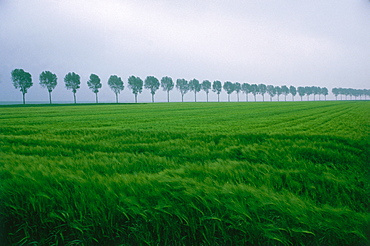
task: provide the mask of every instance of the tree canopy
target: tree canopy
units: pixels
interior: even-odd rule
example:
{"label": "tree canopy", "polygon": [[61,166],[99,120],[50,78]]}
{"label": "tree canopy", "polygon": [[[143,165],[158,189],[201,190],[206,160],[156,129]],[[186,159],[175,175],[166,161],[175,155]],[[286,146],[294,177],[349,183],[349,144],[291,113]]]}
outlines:
{"label": "tree canopy", "polygon": [[167,92],[167,100],[169,103],[169,93],[174,87],[174,83],[171,77],[165,76],[166,77],[162,77],[161,82],[161,86],[163,89],[163,90]]}
{"label": "tree canopy", "polygon": [[87,82],[89,89],[90,89],[95,93],[96,97],[96,103],[98,103],[98,94],[99,90],[102,86],[101,81],[98,75],[94,74],[92,74],[91,73],[90,78]]}
{"label": "tree canopy", "polygon": [[219,98],[219,94],[221,93],[222,89],[222,85],[220,81],[217,80],[213,82],[212,89],[213,92],[217,93],[218,97],[218,102],[220,101]]}
{"label": "tree canopy", "polygon": [[124,85],[122,79],[116,75],[111,75],[108,80],[108,84],[111,89],[115,94],[116,96],[116,103],[118,103],[118,95],[123,89],[124,91]]}
{"label": "tree canopy", "polygon": [[228,81],[224,83],[223,88],[227,93],[228,95],[228,100],[230,103],[230,94],[235,90],[235,86],[232,82]]}
{"label": "tree canopy", "polygon": [[176,83],[176,87],[180,92],[182,97],[182,101],[183,103],[183,98],[185,94],[189,91],[189,85],[187,81],[188,80],[182,79],[177,79]]}
{"label": "tree canopy", "polygon": [[202,90],[205,91],[207,99],[207,103],[208,101],[208,96],[209,92],[211,89],[212,84],[211,83],[209,80],[204,80],[201,85],[202,86]]}
{"label": "tree canopy", "polygon": [[152,76],[147,76],[145,80],[145,81],[144,85],[145,89],[149,89],[152,96],[152,102],[154,102],[154,96],[156,92],[159,88],[160,87],[160,83],[158,79],[156,77]]}
{"label": "tree canopy", "polygon": [[77,91],[80,87],[80,76],[77,74],[73,72],[69,72],[65,77],[64,79],[66,88],[69,90],[72,90],[74,98],[74,103],[76,103],[76,93]]}
{"label": "tree canopy", "polygon": [[40,74],[39,78],[40,82],[40,86],[44,88],[47,88],[49,93],[49,101],[51,105],[52,103],[51,94],[55,87],[56,87],[57,83],[57,76],[53,73],[49,71],[44,71]]}
{"label": "tree canopy", "polygon": [[11,77],[13,82],[13,86],[17,89],[19,88],[22,93],[23,103],[24,105],[25,103],[25,95],[30,87],[33,85],[32,81],[32,77],[30,73],[26,72],[22,69],[14,69],[11,73]]}
{"label": "tree canopy", "polygon": [[199,81],[200,80],[195,79],[191,79],[193,80],[190,80],[188,86],[189,86],[189,90],[194,92],[195,98],[195,103],[196,101],[196,93],[200,91],[202,87]]}
{"label": "tree canopy", "polygon": [[132,92],[135,96],[135,103],[137,103],[137,95],[142,92],[143,86],[143,82],[141,78],[133,76],[130,76],[128,79],[128,86],[132,91]]}

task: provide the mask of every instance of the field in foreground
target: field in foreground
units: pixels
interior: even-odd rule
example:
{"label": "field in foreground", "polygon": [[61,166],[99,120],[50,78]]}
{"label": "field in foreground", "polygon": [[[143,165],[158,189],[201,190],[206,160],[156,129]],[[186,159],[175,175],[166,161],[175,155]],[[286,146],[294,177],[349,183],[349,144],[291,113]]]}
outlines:
{"label": "field in foreground", "polygon": [[369,245],[370,210],[369,168],[370,158],[370,102],[340,102],[234,103],[196,103],[42,106],[0,106],[0,223],[2,240],[10,245]]}

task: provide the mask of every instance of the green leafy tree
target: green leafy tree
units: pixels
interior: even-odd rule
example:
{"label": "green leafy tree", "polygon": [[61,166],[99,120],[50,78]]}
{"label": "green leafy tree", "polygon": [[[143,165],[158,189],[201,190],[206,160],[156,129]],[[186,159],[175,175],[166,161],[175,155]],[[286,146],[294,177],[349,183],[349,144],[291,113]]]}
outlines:
{"label": "green leafy tree", "polygon": [[304,94],[305,96],[305,88],[303,87],[298,87],[297,91],[298,91],[299,96],[301,97],[301,102],[303,99]]}
{"label": "green leafy tree", "polygon": [[258,93],[258,85],[256,84],[252,84],[250,87],[250,91],[253,95],[256,103],[256,96]]}
{"label": "green leafy tree", "polygon": [[285,85],[284,85],[281,87],[282,93],[285,97],[285,102],[287,98],[287,96],[290,92],[289,88]]}
{"label": "green leafy tree", "polygon": [[250,92],[250,87],[251,87],[249,83],[243,83],[241,87],[241,89],[246,96],[246,102],[248,102],[248,95]]}
{"label": "green leafy tree", "polygon": [[280,86],[276,86],[275,88],[277,96],[277,100],[280,101],[279,98],[280,100],[280,96],[282,93],[282,88]]}
{"label": "green leafy tree", "polygon": [[57,83],[57,76],[53,73],[49,71],[44,71],[40,74],[39,79],[41,87],[49,89],[48,90],[49,96],[49,101],[51,105],[52,103],[52,99],[51,94],[54,88],[56,87]]}
{"label": "green leafy tree", "polygon": [[292,96],[292,101],[294,101],[294,100],[295,95],[296,97],[297,91],[296,87],[292,86],[290,86],[289,89],[290,93]]}
{"label": "green leafy tree", "polygon": [[163,77],[162,76],[161,82],[161,86],[163,89],[163,90],[167,92],[167,100],[169,103],[170,97],[170,92],[174,87],[174,83],[172,79],[173,78],[171,78],[167,76]]}
{"label": "green leafy tree", "polygon": [[325,87],[324,86],[321,90],[322,95],[324,95],[325,99],[326,102],[326,97],[328,94],[328,89]]}
{"label": "green leafy tree", "polygon": [[185,94],[189,91],[189,85],[187,81],[188,80],[182,79],[177,79],[176,84],[176,88],[180,91],[182,98],[182,102],[184,101],[183,99]]}
{"label": "green leafy tree", "polygon": [[235,86],[232,82],[228,81],[224,83],[223,88],[227,93],[228,95],[228,102],[230,102],[230,94],[235,90]]}
{"label": "green leafy tree", "polygon": [[156,92],[159,88],[160,87],[160,83],[158,79],[156,77],[152,76],[148,76],[146,77],[144,85],[145,89],[149,89],[152,96],[152,102],[154,102],[154,96]]}
{"label": "green leafy tree", "polygon": [[191,79],[193,80],[190,80],[188,86],[189,84],[189,90],[194,92],[195,98],[195,103],[196,101],[196,95],[199,91],[200,93],[200,91],[202,87],[199,81],[200,80],[195,79]]}
{"label": "green leafy tree", "polygon": [[32,77],[30,73],[26,72],[22,69],[14,69],[11,73],[11,77],[13,82],[13,86],[17,89],[19,88],[22,93],[23,103],[24,105],[25,103],[25,95],[30,87],[33,85],[32,81]]}
{"label": "green leafy tree", "polygon": [[222,90],[222,85],[220,81],[214,81],[212,87],[212,91],[216,93],[217,93],[218,98],[218,102],[220,101],[219,98],[219,96]]}
{"label": "green leafy tree", "polygon": [[133,76],[130,76],[128,79],[128,86],[132,91],[132,92],[135,96],[135,103],[137,103],[137,97],[139,93],[142,93],[143,86],[143,82],[141,78]]}
{"label": "green leafy tree", "polygon": [[264,95],[267,91],[267,88],[265,84],[259,84],[258,87],[258,93],[262,95],[263,99],[264,102]]}
{"label": "green leafy tree", "polygon": [[116,98],[116,103],[118,103],[118,93],[119,95],[121,91],[124,90],[124,85],[122,79],[116,75],[111,75],[108,80],[108,84],[111,89],[115,94]]}
{"label": "green leafy tree", "polygon": [[208,103],[208,98],[209,92],[211,89],[212,84],[211,83],[209,80],[204,80],[201,85],[202,86],[202,90],[204,90],[206,94],[207,100]]}
{"label": "green leafy tree", "polygon": [[237,100],[239,103],[239,94],[241,90],[241,84],[238,82],[237,81],[234,85],[234,91],[236,92],[237,96]]}
{"label": "green leafy tree", "polygon": [[270,96],[270,101],[272,101],[272,99],[276,94],[276,90],[274,86],[272,85],[268,85],[266,89],[267,89],[267,92]]}
{"label": "green leafy tree", "polygon": [[80,87],[80,76],[77,74],[73,72],[70,72],[64,77],[65,85],[68,90],[72,90],[74,98],[74,102],[76,105],[76,93],[77,91]]}
{"label": "green leafy tree", "polygon": [[305,93],[307,97],[307,101],[309,101],[309,97],[312,93],[313,95],[313,91],[311,86],[306,86],[305,89]]}
{"label": "green leafy tree", "polygon": [[95,93],[96,101],[97,104],[98,102],[98,94],[99,90],[102,86],[101,81],[98,75],[94,74],[92,74],[91,73],[90,78],[87,82],[88,87]]}

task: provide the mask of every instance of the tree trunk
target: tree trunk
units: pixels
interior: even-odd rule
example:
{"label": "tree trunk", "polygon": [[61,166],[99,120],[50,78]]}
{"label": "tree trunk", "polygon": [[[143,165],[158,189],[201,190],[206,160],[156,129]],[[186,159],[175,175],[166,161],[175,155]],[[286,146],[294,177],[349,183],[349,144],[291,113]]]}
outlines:
{"label": "tree trunk", "polygon": [[183,101],[184,94],[180,94],[182,95],[182,103]]}
{"label": "tree trunk", "polygon": [[74,98],[74,102],[76,105],[76,93],[73,93]]}
{"label": "tree trunk", "polygon": [[292,95],[292,101],[294,101],[294,95]]}
{"label": "tree trunk", "polygon": [[264,94],[262,94],[263,100],[264,103]]}
{"label": "tree trunk", "polygon": [[22,93],[23,103],[24,105],[25,103],[25,93]]}
{"label": "tree trunk", "polygon": [[51,92],[49,90],[49,101],[51,105],[52,103]]}
{"label": "tree trunk", "polygon": [[152,103],[154,103],[154,94],[152,94]]}
{"label": "tree trunk", "polygon": [[285,95],[285,102],[287,98],[287,95]]}
{"label": "tree trunk", "polygon": [[195,96],[195,103],[196,101],[196,92],[194,92]]}
{"label": "tree trunk", "polygon": [[208,103],[208,92],[206,92],[207,100]]}
{"label": "tree trunk", "polygon": [[254,93],[254,97],[256,103],[256,95]]}
{"label": "tree trunk", "polygon": [[228,94],[228,102],[230,102],[230,94]]}
{"label": "tree trunk", "polygon": [[169,102],[169,89],[167,92],[167,98],[168,100],[167,101]]}
{"label": "tree trunk", "polygon": [[96,103],[98,103],[98,94],[96,93],[95,92],[96,96]]}
{"label": "tree trunk", "polygon": [[135,94],[135,103],[137,103],[137,94]]}
{"label": "tree trunk", "polygon": [[218,95],[218,102],[220,102],[219,97],[219,92]]}
{"label": "tree trunk", "polygon": [[239,103],[239,93],[237,93],[237,100]]}
{"label": "tree trunk", "polygon": [[246,92],[246,102],[248,102],[248,94]]}
{"label": "tree trunk", "polygon": [[116,103],[118,103],[118,93],[114,93],[116,94]]}

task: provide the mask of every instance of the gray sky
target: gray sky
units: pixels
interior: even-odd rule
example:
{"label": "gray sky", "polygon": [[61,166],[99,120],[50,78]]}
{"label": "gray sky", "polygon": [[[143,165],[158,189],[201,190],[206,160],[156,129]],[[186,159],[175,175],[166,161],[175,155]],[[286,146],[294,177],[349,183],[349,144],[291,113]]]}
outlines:
{"label": "gray sky", "polygon": [[[93,101],[95,97],[86,84],[90,74],[95,73],[102,79],[103,87],[99,93],[100,101],[115,101],[114,95],[107,85],[108,76],[116,74],[125,81],[125,89],[120,96],[120,102],[131,101],[135,98],[127,87],[127,79],[131,74],[143,79],[150,74],[157,77],[170,76],[175,80],[179,78],[203,80],[260,83],[278,85],[311,86],[332,87],[370,88],[370,0],[322,0],[300,1],[263,0],[259,1],[245,0],[114,0],[0,0],[0,101],[21,101],[21,93],[13,87],[10,78],[11,70],[21,68],[31,73],[34,84],[26,95],[27,101],[48,101],[47,90],[39,86],[39,74],[46,69],[58,75],[58,84],[53,93],[53,101],[73,101],[72,92],[65,89],[63,78],[67,72],[77,72],[81,77],[81,88],[77,93],[77,101]],[[139,97],[139,101],[151,101],[149,91],[145,89]],[[156,101],[166,101],[166,94],[160,89],[156,95]],[[175,89],[170,93],[173,101],[181,100],[179,92]],[[184,96],[186,101],[194,101],[194,95],[190,92]],[[222,92],[220,100],[227,100],[226,92]],[[209,100],[216,100],[217,96],[211,92]],[[205,101],[204,91],[197,98]]]}

